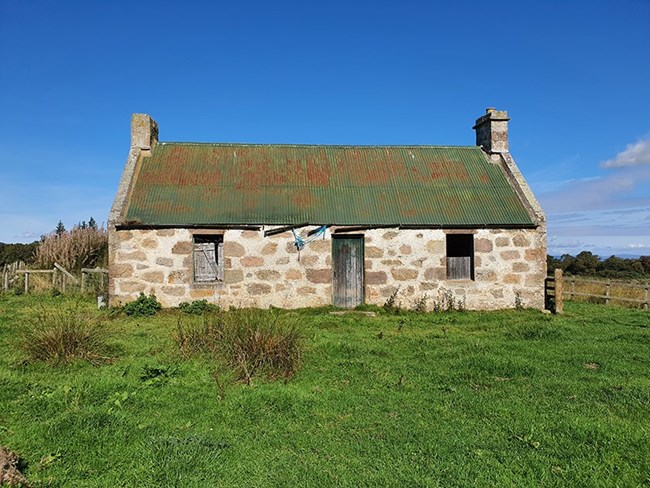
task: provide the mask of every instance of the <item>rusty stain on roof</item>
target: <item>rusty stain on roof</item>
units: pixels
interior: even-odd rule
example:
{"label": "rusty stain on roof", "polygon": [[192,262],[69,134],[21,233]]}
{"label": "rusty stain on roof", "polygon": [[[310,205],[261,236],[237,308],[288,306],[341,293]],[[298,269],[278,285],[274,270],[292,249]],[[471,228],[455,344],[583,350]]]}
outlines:
{"label": "rusty stain on roof", "polygon": [[142,158],[123,220],[140,222],[144,225],[292,224],[300,223],[350,225],[382,225],[393,224],[435,226],[530,226],[534,223],[499,166],[489,163],[479,147],[413,146],[350,146],[160,143],[154,148],[150,157]]}

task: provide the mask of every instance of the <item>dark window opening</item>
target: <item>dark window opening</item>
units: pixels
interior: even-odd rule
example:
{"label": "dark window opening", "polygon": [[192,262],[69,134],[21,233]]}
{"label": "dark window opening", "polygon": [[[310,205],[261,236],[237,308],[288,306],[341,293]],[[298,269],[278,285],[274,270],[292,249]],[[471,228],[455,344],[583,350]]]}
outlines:
{"label": "dark window opening", "polygon": [[222,281],[224,265],[223,256],[223,235],[194,235],[194,282],[199,283],[206,283]]}
{"label": "dark window opening", "polygon": [[446,234],[446,241],[447,271],[447,279],[452,280],[474,280],[474,257],[473,234]]}

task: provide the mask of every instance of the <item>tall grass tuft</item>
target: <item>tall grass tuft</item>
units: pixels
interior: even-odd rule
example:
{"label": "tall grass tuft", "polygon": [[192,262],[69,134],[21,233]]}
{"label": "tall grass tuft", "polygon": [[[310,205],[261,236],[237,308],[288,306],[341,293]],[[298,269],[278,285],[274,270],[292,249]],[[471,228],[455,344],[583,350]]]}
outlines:
{"label": "tall grass tuft", "polygon": [[22,348],[30,360],[39,361],[44,361],[54,364],[67,364],[77,360],[84,360],[96,365],[110,360],[109,353],[110,349],[107,343],[107,334],[101,320],[82,308],[78,303],[71,305],[62,305],[56,308],[42,307],[33,310],[21,338]]}
{"label": "tall grass tuft", "polygon": [[227,310],[204,316],[202,322],[185,324],[179,318],[175,340],[182,354],[188,356],[200,353],[212,354],[231,368],[238,379],[250,385],[254,376],[264,376],[269,379],[284,378],[286,382],[294,375],[301,365],[304,338],[298,327],[297,321],[293,316],[272,310],[248,309]]}
{"label": "tall grass tuft", "polygon": [[52,233],[44,236],[35,253],[35,261],[38,266],[45,268],[51,268],[55,262],[69,270],[78,270],[84,267],[93,267],[97,265],[103,265],[107,258],[108,241],[107,232],[104,228],[86,227],[76,227],[69,231],[64,231],[60,234]]}

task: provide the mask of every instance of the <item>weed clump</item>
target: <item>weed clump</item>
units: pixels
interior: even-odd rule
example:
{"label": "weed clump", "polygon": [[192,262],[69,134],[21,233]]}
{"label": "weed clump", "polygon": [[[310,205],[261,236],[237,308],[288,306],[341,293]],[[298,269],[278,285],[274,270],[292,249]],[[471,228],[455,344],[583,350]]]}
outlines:
{"label": "weed clump", "polygon": [[515,294],[515,310],[519,311],[524,310],[524,306],[523,301],[521,297],[520,291],[516,291]]}
{"label": "weed clump", "polygon": [[465,299],[456,299],[453,294],[452,291],[443,289],[439,293],[438,297],[433,303],[433,311],[436,313],[456,311],[465,311]]}
{"label": "weed clump", "polygon": [[179,318],[175,339],[181,353],[186,356],[205,353],[215,356],[233,371],[236,378],[250,385],[253,377],[262,375],[270,379],[284,378],[286,382],[294,375],[300,366],[302,358],[303,338],[296,321],[292,316],[271,310],[247,309],[237,309],[226,311],[222,311],[210,316],[205,315],[201,324],[185,325]]}
{"label": "weed clump", "polygon": [[58,364],[67,364],[77,360],[84,360],[94,364],[98,364],[109,360],[108,353],[107,336],[102,321],[77,305],[72,306],[66,305],[56,308],[39,308],[34,311],[21,338],[22,348],[30,360],[40,360]]}
{"label": "weed clump", "polygon": [[124,307],[124,313],[129,316],[136,317],[154,316],[162,307],[153,293],[148,296],[141,292],[138,298],[134,301],[127,303]]}
{"label": "weed clump", "polygon": [[426,313],[428,309],[428,305],[427,303],[429,298],[427,294],[425,294],[419,297],[415,303],[414,306],[413,310],[417,313]]}
{"label": "weed clump", "polygon": [[383,309],[387,312],[392,313],[398,313],[401,309],[401,303],[398,299],[398,296],[400,288],[399,285],[387,299],[383,305]]}
{"label": "weed clump", "polygon": [[185,313],[193,315],[201,315],[205,313],[213,312],[217,312],[219,309],[218,305],[213,304],[209,303],[205,299],[192,301],[191,303],[183,302],[179,304],[178,308]]}

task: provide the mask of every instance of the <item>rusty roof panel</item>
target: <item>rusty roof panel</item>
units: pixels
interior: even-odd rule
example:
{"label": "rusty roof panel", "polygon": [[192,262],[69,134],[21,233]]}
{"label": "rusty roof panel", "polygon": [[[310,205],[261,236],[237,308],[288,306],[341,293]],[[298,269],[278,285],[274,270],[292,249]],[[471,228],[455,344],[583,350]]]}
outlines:
{"label": "rusty roof panel", "polygon": [[125,215],[125,222],[149,225],[280,224],[295,224],[307,222],[314,224],[361,225],[518,226],[532,226],[533,221],[498,165],[490,164],[479,147],[405,146],[334,146],[158,143],[150,157],[142,158]]}

